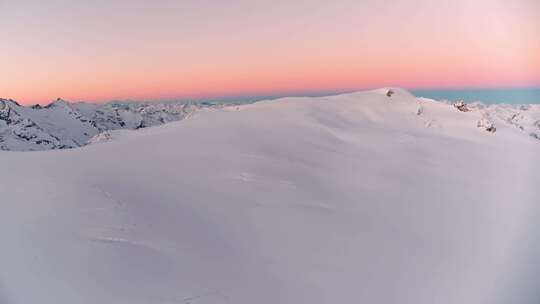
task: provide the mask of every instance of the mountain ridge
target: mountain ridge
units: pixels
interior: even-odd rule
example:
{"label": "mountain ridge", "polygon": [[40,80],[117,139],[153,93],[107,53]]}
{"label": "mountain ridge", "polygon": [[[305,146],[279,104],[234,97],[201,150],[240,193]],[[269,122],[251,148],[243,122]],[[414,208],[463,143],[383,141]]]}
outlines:
{"label": "mountain ridge", "polygon": [[[93,143],[106,141],[114,137],[109,132],[122,129],[135,130],[159,125],[183,119],[202,109],[214,109],[228,106],[237,107],[242,103],[182,102],[165,102],[161,103],[112,101],[104,104],[99,104],[82,102],[72,103],[60,98],[44,106],[37,105],[23,106],[13,99],[0,99],[0,150],[21,151],[55,150],[81,147]],[[385,97],[389,100],[402,99],[418,104],[416,114],[420,119],[424,119],[422,102],[435,102],[441,106],[453,107],[460,112],[471,112],[479,114],[476,126],[490,132],[496,132],[498,125],[509,125],[517,128],[524,134],[536,139],[540,139],[540,105],[535,104],[525,105],[509,105],[505,104],[487,105],[478,102],[470,104],[459,102],[454,104],[415,96],[409,91],[399,88],[381,88],[370,91],[363,91],[324,97],[313,97],[317,99],[334,98],[338,96],[352,98],[366,94]],[[276,103],[282,100],[300,100],[304,97],[289,97],[274,100],[260,101],[256,103]],[[436,124],[435,120],[424,122],[427,127]]]}
{"label": "mountain ridge", "polygon": [[169,103],[128,103],[114,102],[102,104],[82,103],[71,103],[59,98],[45,106],[38,105],[24,106],[11,99],[0,99],[0,150],[21,151],[53,150],[60,149],[76,148],[86,145],[93,137],[105,132],[120,129],[139,129],[163,124],[169,122],[184,119],[194,112],[204,108],[215,108],[223,106],[222,104],[201,104],[185,102]]}

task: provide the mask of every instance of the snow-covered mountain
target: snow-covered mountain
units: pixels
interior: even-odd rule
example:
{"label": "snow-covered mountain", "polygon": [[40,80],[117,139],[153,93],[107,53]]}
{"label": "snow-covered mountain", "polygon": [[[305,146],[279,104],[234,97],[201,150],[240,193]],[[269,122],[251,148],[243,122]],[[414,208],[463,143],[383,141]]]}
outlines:
{"label": "snow-covered mountain", "polygon": [[[110,139],[111,135],[110,131],[122,129],[136,130],[142,128],[155,126],[183,119],[203,108],[222,108],[225,104],[201,103],[155,103],[113,102],[105,104],[79,103],[69,103],[63,100],[59,99],[44,107],[37,105],[29,107],[21,106],[15,100],[0,99],[0,150],[25,151],[74,148]],[[475,103],[468,105],[464,105],[468,111],[473,111],[481,114],[483,119],[478,120],[478,127],[488,128],[493,125],[495,131],[495,124],[511,125],[519,129],[526,135],[540,139],[540,105],[510,105],[500,104],[487,106],[481,103]],[[431,100],[419,98],[418,103]],[[423,111],[420,105],[418,111]],[[428,120],[427,125],[432,124]]]}
{"label": "snow-covered mountain", "polygon": [[[44,107],[38,105],[27,107],[19,105],[15,100],[0,99],[0,150],[24,151],[74,148],[110,139],[110,131],[122,129],[134,130],[180,120],[203,108],[213,108],[225,106],[220,104],[190,103],[153,103],[113,102],[105,104],[79,103],[69,103],[63,100],[59,99]],[[484,119],[478,121],[478,125],[492,125],[492,120],[500,123],[513,125],[521,130],[526,134],[540,140],[540,116],[539,105],[494,105],[486,106],[480,103],[475,103],[470,105],[464,105],[471,111],[481,113]],[[426,99],[419,98],[419,102]]]}
{"label": "snow-covered mountain", "polygon": [[77,103],[69,103],[63,100],[59,99],[44,107],[37,105],[29,107],[22,106],[12,100],[0,99],[0,150],[11,150],[16,151],[39,150],[62,149],[80,147],[86,145],[95,136],[104,137],[101,133],[120,129],[137,129],[154,126],[182,119],[203,108],[222,107],[218,104],[190,103],[141,103],[117,102],[105,104]]}
{"label": "snow-covered mountain", "polygon": [[[0,304],[305,304],[352,303],[389,304],[540,304],[538,289],[540,269],[540,141],[530,134],[538,134],[539,106],[506,106],[456,105],[417,98],[404,91],[393,88],[394,95],[382,90],[318,98],[291,98],[200,112],[188,119],[138,131],[118,130],[101,134],[106,143],[71,149],[28,153],[0,152]],[[119,115],[125,124],[135,128],[140,120],[105,110],[94,122],[114,126]],[[30,126],[21,116],[3,107],[3,120]],[[79,109],[57,113],[74,113],[69,119],[92,116],[96,109]]]}

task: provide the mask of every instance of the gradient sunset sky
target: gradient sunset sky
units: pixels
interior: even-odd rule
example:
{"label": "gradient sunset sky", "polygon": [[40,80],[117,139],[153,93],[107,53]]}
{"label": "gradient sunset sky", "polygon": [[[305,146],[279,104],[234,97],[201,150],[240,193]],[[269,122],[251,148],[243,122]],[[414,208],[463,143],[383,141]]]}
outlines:
{"label": "gradient sunset sky", "polygon": [[102,101],[117,99],[157,99],[219,98],[229,96],[278,95],[288,93],[350,90],[393,85],[410,88],[540,87],[540,0],[397,0],[393,1],[361,0],[222,0],[99,0],[89,1],[67,0],[0,0],[0,97],[13,98],[24,103],[47,102],[59,96],[69,100]]}

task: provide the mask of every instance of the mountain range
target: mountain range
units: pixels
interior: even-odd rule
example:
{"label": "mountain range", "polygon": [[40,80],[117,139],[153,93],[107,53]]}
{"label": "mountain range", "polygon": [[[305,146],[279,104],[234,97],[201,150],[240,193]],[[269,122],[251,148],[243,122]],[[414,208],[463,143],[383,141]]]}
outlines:
{"label": "mountain range", "polygon": [[[112,102],[103,104],[85,103],[71,103],[59,98],[46,106],[35,105],[31,106],[23,106],[11,99],[0,99],[0,150],[19,151],[53,150],[75,148],[98,142],[106,141],[113,137],[110,132],[124,129],[133,130],[160,125],[190,117],[195,112],[204,109],[213,109],[237,105],[236,103],[219,103],[169,102],[165,103],[137,102]],[[478,122],[478,126],[495,131],[495,124],[502,124],[514,126],[527,135],[540,140],[540,105],[509,105],[505,104],[485,105],[481,103],[466,104],[456,102],[455,106],[458,110],[462,104],[467,110],[481,113],[482,117]],[[429,100],[424,97],[417,100]],[[426,125],[433,123],[428,121]]]}
{"label": "mountain range", "polygon": [[224,105],[217,103],[197,103],[183,102],[161,103],[113,102],[104,104],[82,103],[70,103],[60,98],[46,106],[23,106],[11,99],[0,99],[0,150],[23,151],[65,149],[78,147],[107,138],[108,132],[121,129],[140,129],[183,119],[201,109],[222,107]]}

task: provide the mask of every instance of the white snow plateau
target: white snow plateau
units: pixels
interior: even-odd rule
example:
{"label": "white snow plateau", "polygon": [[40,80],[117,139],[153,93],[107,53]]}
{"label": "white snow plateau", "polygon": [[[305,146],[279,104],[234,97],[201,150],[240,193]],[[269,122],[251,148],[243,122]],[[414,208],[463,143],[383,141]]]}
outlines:
{"label": "white snow plateau", "polygon": [[381,89],[335,96],[311,98],[290,98],[231,106],[179,104],[71,104],[60,100],[47,107],[24,107],[11,100],[0,100],[0,148],[0,185],[0,304],[304,304],[343,303],[391,304],[540,304],[540,105],[458,105],[416,97],[401,89]]}

